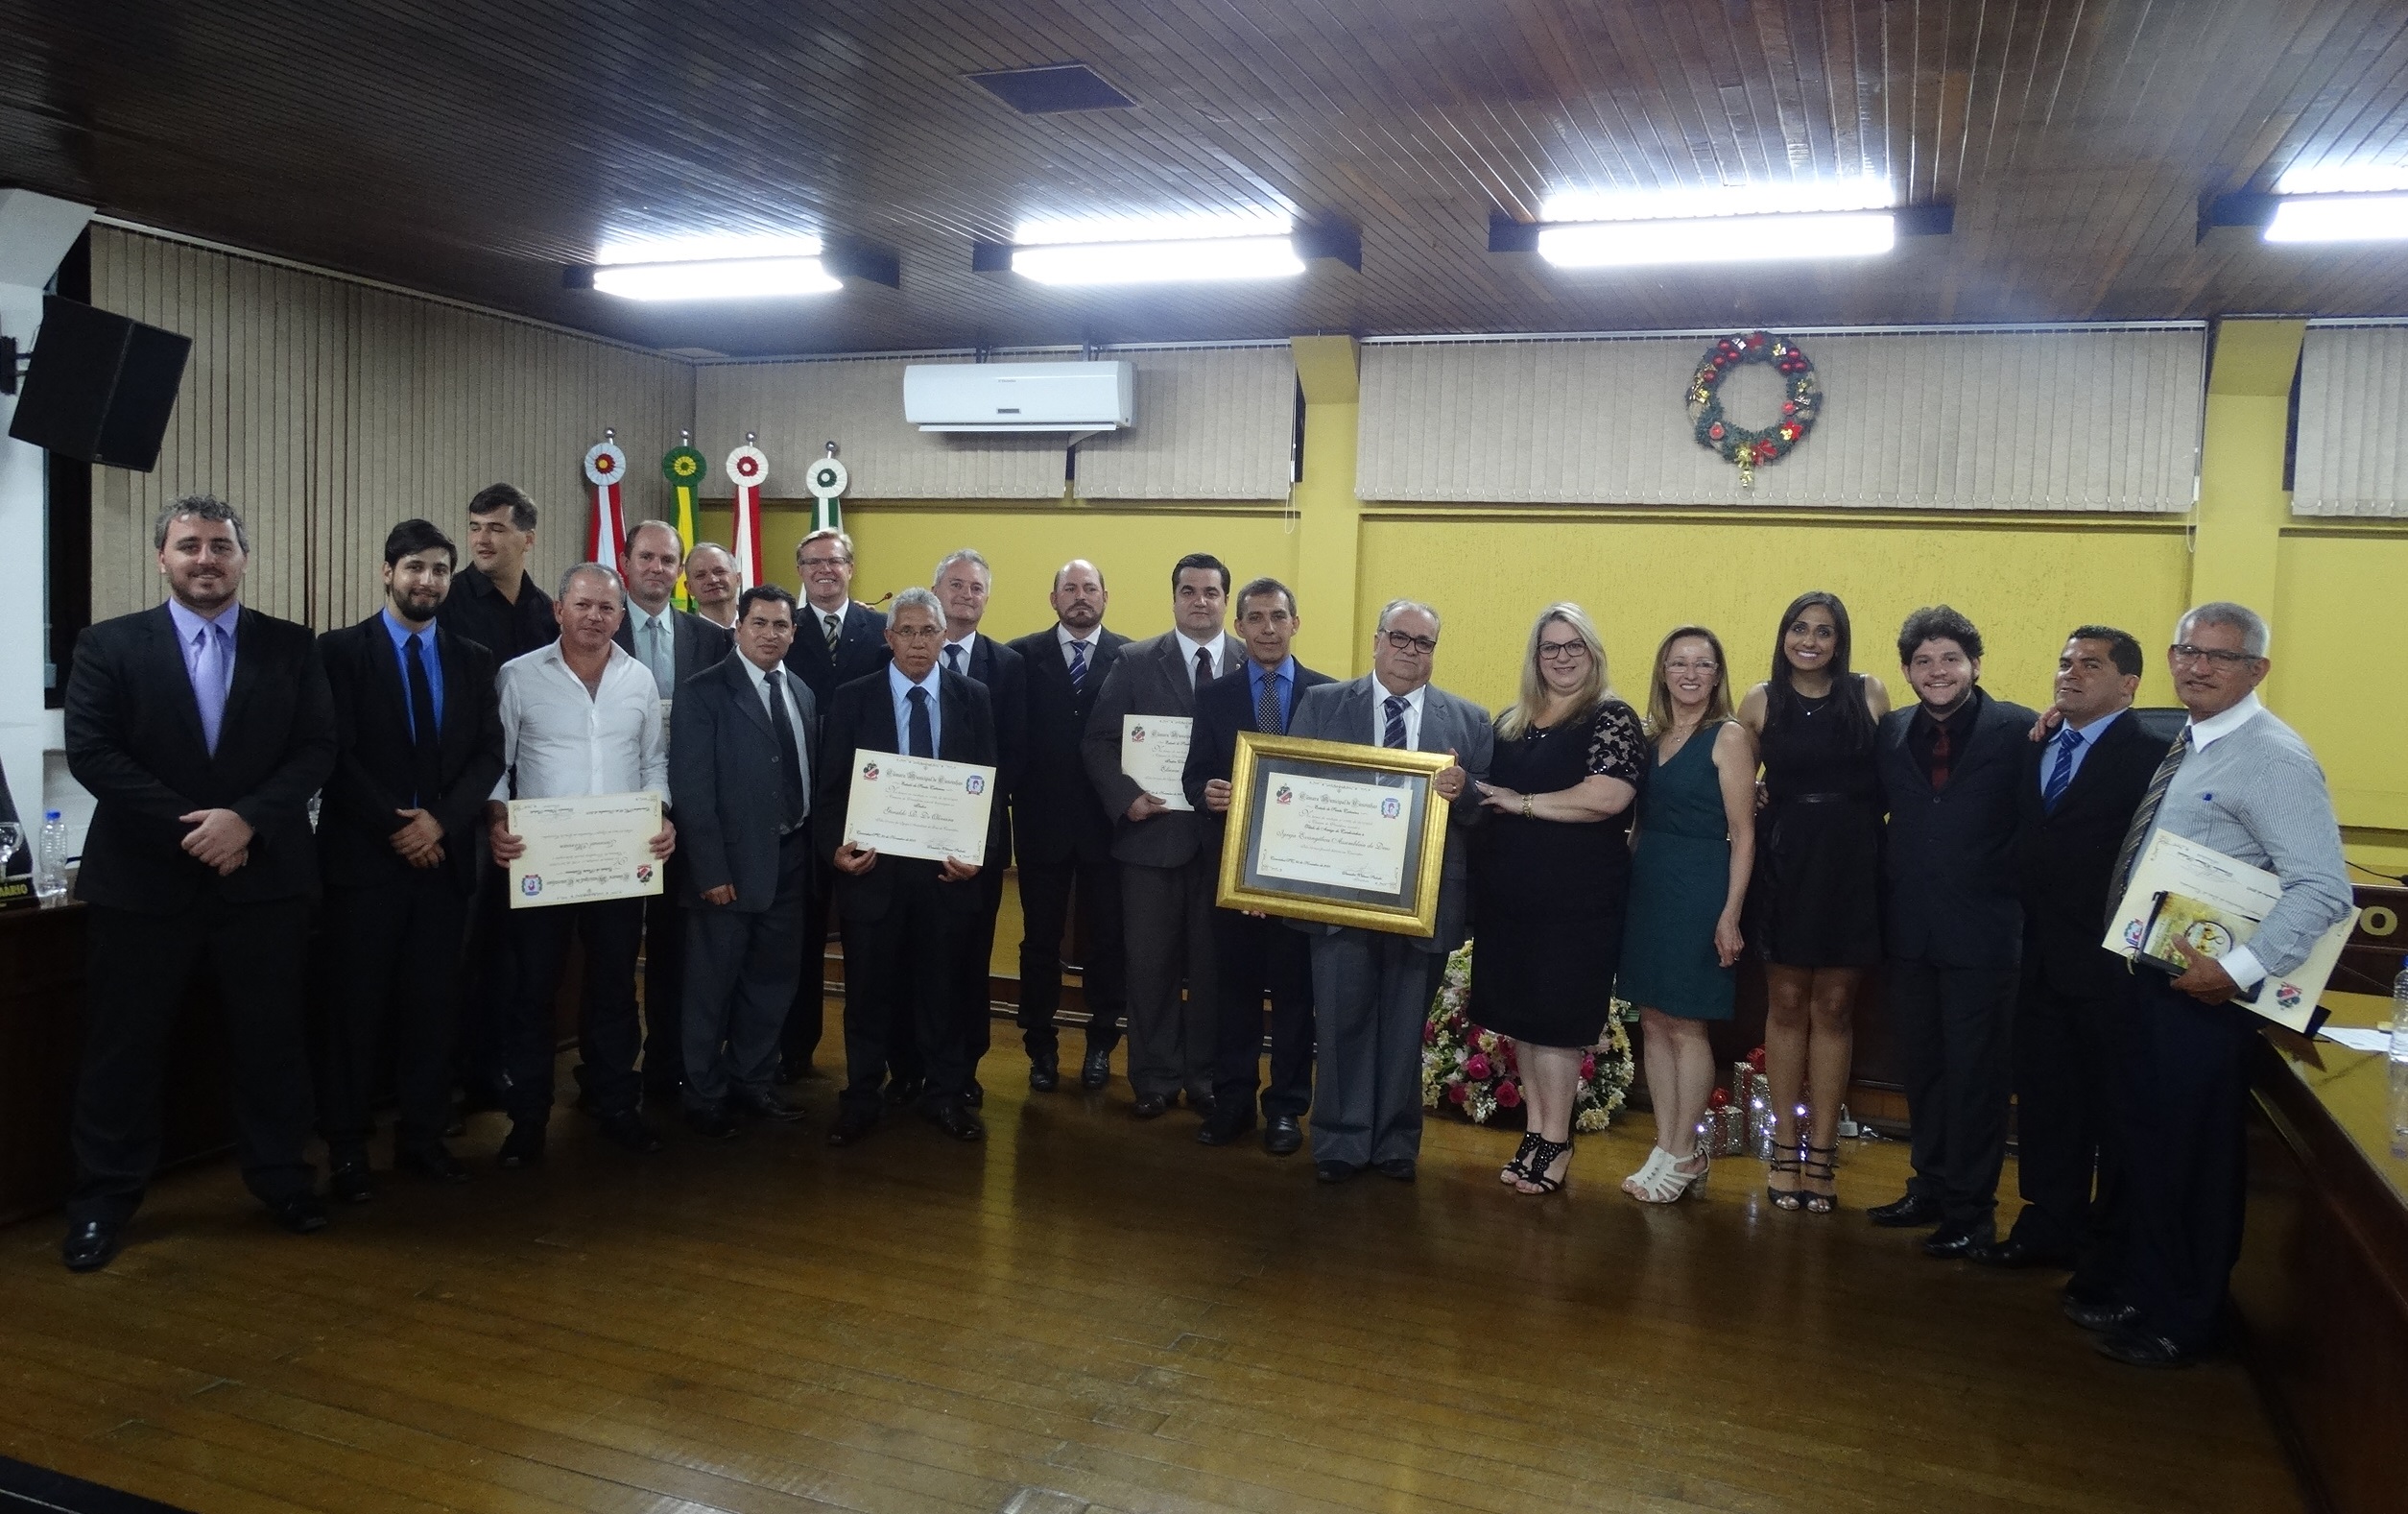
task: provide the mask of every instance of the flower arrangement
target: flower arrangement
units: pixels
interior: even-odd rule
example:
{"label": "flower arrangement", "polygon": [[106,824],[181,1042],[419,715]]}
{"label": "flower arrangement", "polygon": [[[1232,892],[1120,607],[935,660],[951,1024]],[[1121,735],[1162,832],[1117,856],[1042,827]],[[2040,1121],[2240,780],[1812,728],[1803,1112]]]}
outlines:
{"label": "flower arrangement", "polygon": [[[1451,955],[1425,1022],[1422,1077],[1423,1107],[1451,1109],[1483,1125],[1502,1111],[1519,1110],[1523,1100],[1515,1045],[1511,1039],[1471,1022],[1466,1011],[1473,947],[1469,941]],[[1607,1021],[1606,1049],[1585,1054],[1575,1104],[1575,1129],[1589,1133],[1602,1132],[1624,1104],[1635,1070],[1626,1021],[1631,1006],[1615,998]]]}

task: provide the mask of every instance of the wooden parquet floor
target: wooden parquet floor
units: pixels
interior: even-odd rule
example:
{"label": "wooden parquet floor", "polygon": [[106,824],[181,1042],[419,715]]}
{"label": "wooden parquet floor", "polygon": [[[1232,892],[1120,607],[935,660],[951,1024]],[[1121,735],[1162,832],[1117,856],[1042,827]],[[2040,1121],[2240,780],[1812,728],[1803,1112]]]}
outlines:
{"label": "wooden parquet floor", "polygon": [[1651,1211],[1617,1191],[1649,1142],[1644,1118],[1581,1144],[1565,1195],[1522,1199],[1494,1180],[1514,1137],[1436,1120],[1415,1187],[1367,1175],[1337,1190],[1316,1186],[1306,1158],[1196,1146],[1192,1115],[1132,1122],[1125,1082],[1103,1094],[1028,1094],[1014,1033],[1001,1025],[985,1069],[990,1141],[961,1148],[908,1116],[846,1152],[822,1143],[833,1084],[802,1085],[818,1118],[713,1148],[678,1125],[662,1157],[628,1158],[563,1109],[543,1171],[493,1170],[500,1117],[478,1116],[459,1148],[478,1178],[449,1191],[395,1177],[315,1238],[274,1232],[225,1164],[173,1175],[157,1186],[111,1270],[78,1279],[57,1265],[55,1217],[0,1231],[0,1453],[201,1511],[793,1510],[1354,1514],[1357,1510],[2296,1510],[2301,1496],[2240,1367],[2149,1375],[2105,1363],[2055,1311],[2055,1279],[1933,1262],[1862,1216],[1902,1185],[1902,1147],[1856,1144],[1844,1157],[1841,1214],[1826,1219],[1770,1211],[1752,1164],[1718,1167],[1705,1200]]}

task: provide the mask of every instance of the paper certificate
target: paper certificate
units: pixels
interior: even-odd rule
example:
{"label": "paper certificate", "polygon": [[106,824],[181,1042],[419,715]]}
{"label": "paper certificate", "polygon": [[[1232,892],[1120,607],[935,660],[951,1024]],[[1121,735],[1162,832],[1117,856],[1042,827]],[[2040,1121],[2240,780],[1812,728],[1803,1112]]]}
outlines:
{"label": "paper certificate", "polygon": [[1254,868],[1263,878],[1394,894],[1400,890],[1412,834],[1409,794],[1399,786],[1375,782],[1290,775],[1272,778],[1262,807]]}
{"label": "paper certificate", "polygon": [[1183,771],[1191,737],[1192,718],[1184,716],[1127,714],[1122,718],[1121,771],[1173,810],[1193,810],[1183,789]]}
{"label": "paper certificate", "polygon": [[[2184,838],[2159,829],[2138,860],[2102,945],[2116,954],[2172,972],[2180,971],[2173,945],[2178,939],[2197,956],[2221,957],[2249,941],[2281,896],[2277,877]],[[2286,974],[2269,973],[2253,995],[2235,1001],[2264,1018],[2304,1034],[2317,1022],[2321,995],[2358,917],[2355,908],[2318,940],[2306,959]]]}
{"label": "paper certificate", "polygon": [[650,844],[661,829],[660,800],[649,791],[603,796],[510,801],[507,827],[527,844],[521,856],[508,865],[512,908],[529,908],[661,894],[661,862],[652,854]]}
{"label": "paper certificate", "polygon": [[992,767],[864,750],[856,753],[850,781],[844,839],[856,847],[893,855],[984,864],[996,769]]}

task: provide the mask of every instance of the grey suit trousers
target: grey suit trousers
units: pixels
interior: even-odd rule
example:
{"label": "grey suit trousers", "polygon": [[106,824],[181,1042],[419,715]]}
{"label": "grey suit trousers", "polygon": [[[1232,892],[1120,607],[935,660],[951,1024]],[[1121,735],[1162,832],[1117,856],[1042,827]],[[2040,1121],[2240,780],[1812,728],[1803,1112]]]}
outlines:
{"label": "grey suit trousers", "polygon": [[1411,939],[1391,933],[1343,928],[1311,939],[1317,1069],[1310,1127],[1312,1160],[1360,1166],[1398,1159],[1417,1160],[1422,1133],[1420,1070],[1423,1024],[1446,959],[1442,954],[1420,949]]}
{"label": "grey suit trousers", "polygon": [[781,841],[777,893],[768,910],[745,912],[702,902],[683,910],[686,924],[683,1007],[679,1025],[686,1080],[682,1102],[690,1109],[717,1110],[732,1096],[764,1097],[774,1091],[782,1031],[794,1002],[804,957],[802,932],[805,899],[813,870],[807,827]]}
{"label": "grey suit trousers", "polygon": [[1209,1096],[1214,1086],[1218,1006],[1212,918],[1217,881],[1216,858],[1203,851],[1182,865],[1167,868],[1132,863],[1122,864],[1123,930],[1128,965],[1126,979],[1129,1079],[1135,1093],[1172,1096],[1185,1089],[1192,1098]]}

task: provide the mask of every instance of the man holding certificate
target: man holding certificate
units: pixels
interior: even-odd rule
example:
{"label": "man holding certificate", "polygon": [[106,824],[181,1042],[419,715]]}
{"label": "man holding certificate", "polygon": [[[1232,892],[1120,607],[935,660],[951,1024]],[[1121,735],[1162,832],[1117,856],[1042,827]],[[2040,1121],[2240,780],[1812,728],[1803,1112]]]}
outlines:
{"label": "man holding certificate", "polygon": [[486,809],[492,855],[510,870],[518,977],[503,1036],[512,1129],[497,1157],[504,1168],[533,1166],[544,1153],[554,1085],[553,1002],[572,935],[584,944],[584,1000],[580,1025],[581,1078],[606,1136],[632,1152],[656,1152],[662,1143],[638,1113],[640,1035],[633,981],[647,896],[659,893],[659,865],[675,850],[675,829],[661,813],[667,803],[667,743],[656,683],[647,667],[611,639],[623,616],[623,587],[615,570],[588,562],[564,574],[555,605],[561,639],[505,663],[498,680],[506,760],[510,767]]}
{"label": "man holding certificate", "polygon": [[974,1069],[958,1007],[958,942],[975,924],[982,898],[974,882],[984,862],[995,788],[996,736],[988,692],[981,684],[937,666],[944,614],[933,591],[912,587],[895,595],[885,631],[894,659],[884,669],[837,687],[826,714],[816,805],[815,845],[838,874],[835,903],[845,925],[846,1084],[828,1143],[845,1147],[866,1138],[878,1118],[895,1015],[914,1027],[926,1072],[920,1112],[948,1136],[966,1142],[984,1138],[984,1126],[966,1101]]}
{"label": "man holding certificate", "polygon": [[2182,1367],[2215,1344],[2241,1238],[2245,1186],[2244,1112],[2256,1019],[2233,998],[2297,968],[2351,907],[2338,825],[2324,774],[2305,743],[2259,702],[2255,690],[2270,671],[2268,627],[2254,611],[2217,601],[2193,608],[2178,624],[2168,668],[2190,721],[2153,777],[2123,841],[2107,899],[2117,902],[2147,842],[2161,831],[2275,875],[2281,891],[2252,937],[2215,959],[2194,953],[2178,939],[2171,948],[2186,969],[2177,977],[2140,962],[2133,965],[2122,1065],[2128,1163],[2124,1250],[2112,1303],[2067,1307],[2068,1317],[2102,1334],[2100,1352],[2128,1365]]}

